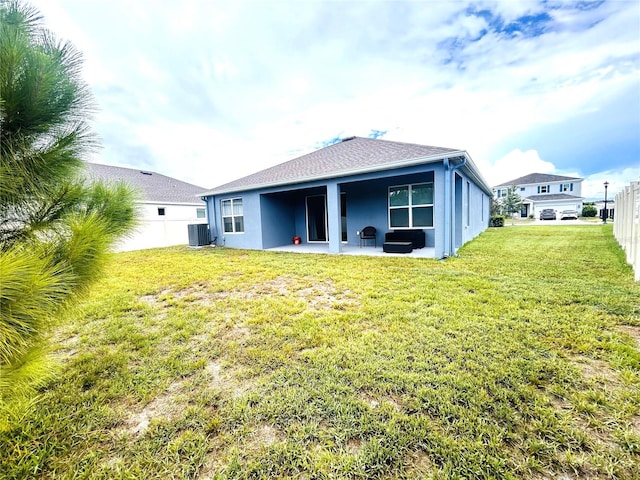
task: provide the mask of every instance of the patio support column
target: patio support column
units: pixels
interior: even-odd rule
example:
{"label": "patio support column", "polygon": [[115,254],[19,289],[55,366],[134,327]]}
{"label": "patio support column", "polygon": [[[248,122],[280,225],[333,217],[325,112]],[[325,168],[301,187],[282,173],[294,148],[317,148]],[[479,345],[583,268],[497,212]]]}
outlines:
{"label": "patio support column", "polygon": [[340,197],[340,188],[338,182],[332,182],[327,184],[326,188],[327,192],[327,208],[328,226],[329,248],[330,253],[341,253],[342,249],[341,234],[341,220]]}
{"label": "patio support column", "polygon": [[456,197],[462,198],[462,192],[457,192],[455,185],[456,176],[455,172],[466,164],[467,160],[466,157],[458,157],[459,163],[455,164],[450,158],[444,158],[443,162],[445,177],[445,230],[444,234],[445,244],[444,257],[453,256],[457,256],[456,251],[456,222],[462,222],[461,212],[456,212]]}
{"label": "patio support column", "polygon": [[[451,185],[451,174],[449,158],[443,158],[444,174],[444,233],[443,237],[444,241],[442,257],[447,257],[450,255],[452,222],[452,208]],[[439,255],[437,251],[435,255]]]}

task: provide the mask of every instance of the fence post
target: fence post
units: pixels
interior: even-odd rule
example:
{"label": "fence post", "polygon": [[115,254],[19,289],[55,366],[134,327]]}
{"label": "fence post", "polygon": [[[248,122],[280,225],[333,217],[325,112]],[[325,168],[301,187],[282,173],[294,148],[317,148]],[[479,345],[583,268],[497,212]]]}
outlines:
{"label": "fence post", "polygon": [[627,261],[633,267],[635,280],[640,282],[640,181],[634,181],[615,197],[616,213],[616,220],[614,223],[614,236],[625,252]]}

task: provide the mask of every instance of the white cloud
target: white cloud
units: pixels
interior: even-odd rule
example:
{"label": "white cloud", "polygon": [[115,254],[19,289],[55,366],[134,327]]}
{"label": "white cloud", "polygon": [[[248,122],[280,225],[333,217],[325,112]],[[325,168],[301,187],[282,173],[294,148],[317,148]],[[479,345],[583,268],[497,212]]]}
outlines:
{"label": "white cloud", "polygon": [[556,173],[556,167],[551,163],[541,159],[537,151],[533,150],[523,151],[515,149],[499,159],[491,165],[484,164],[480,167],[484,173],[487,180],[491,185],[497,185],[526,175],[532,173]]}
{"label": "white cloud", "polygon": [[520,0],[516,1],[510,0],[485,0],[479,2],[479,6],[496,12],[508,23],[512,22],[519,18],[524,16],[542,12],[544,9],[539,1],[535,0]]}
{"label": "white cloud", "polygon": [[[588,112],[599,112],[621,90],[640,86],[637,35],[640,8],[637,2],[606,2],[589,9],[573,8],[569,2],[553,4],[532,0],[483,0],[475,3],[451,2],[223,2],[191,1],[184,5],[141,1],[88,2],[79,0],[36,0],[50,29],[74,42],[87,58],[88,76],[102,110],[95,127],[104,138],[103,161],[131,164],[142,154],[147,167],[209,188],[311,150],[321,142],[337,135],[365,135],[373,129],[388,130],[387,139],[466,149],[491,184],[535,172],[579,171],[585,159],[570,157],[575,145],[596,141],[576,133],[559,138],[533,138],[536,128],[552,125],[562,126]],[[525,15],[547,14],[554,20],[546,25],[543,36],[511,35],[497,29],[485,16],[469,13],[484,10],[507,25]],[[619,119],[600,118],[605,136],[607,124],[637,135],[640,113],[621,126]],[[548,142],[556,142],[564,154],[542,160],[539,153]],[[532,140],[525,146],[513,145],[513,138]]]}
{"label": "white cloud", "polygon": [[600,200],[604,199],[604,185],[605,181],[609,183],[607,190],[607,195],[609,200],[614,199],[616,195],[633,181],[640,181],[640,166],[617,170],[607,170],[590,175],[586,177],[583,183],[583,188],[582,192],[584,197],[596,199]]}

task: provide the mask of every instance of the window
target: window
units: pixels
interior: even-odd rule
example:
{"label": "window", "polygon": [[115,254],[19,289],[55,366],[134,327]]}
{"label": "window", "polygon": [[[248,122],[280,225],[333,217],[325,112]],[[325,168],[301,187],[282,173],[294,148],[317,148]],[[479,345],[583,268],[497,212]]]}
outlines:
{"label": "window", "polygon": [[550,193],[550,186],[548,185],[542,185],[538,186],[538,193]]}
{"label": "window", "polygon": [[574,191],[573,190],[573,183],[569,183],[565,184],[560,184],[560,192]]}
{"label": "window", "polygon": [[197,208],[196,215],[197,218],[206,218],[206,212],[205,208]]}
{"label": "window", "polygon": [[525,187],[520,187],[520,191],[523,192],[525,191]]}
{"label": "window", "polygon": [[161,216],[165,216],[165,208],[163,207],[158,207],[157,212],[158,210],[158,215]]}
{"label": "window", "polygon": [[233,199],[221,200],[221,205],[223,228],[224,233],[244,233],[243,207],[242,198],[235,198]]}
{"label": "window", "polygon": [[420,184],[389,187],[389,227],[398,229],[405,228],[418,228],[433,227],[433,182]]}

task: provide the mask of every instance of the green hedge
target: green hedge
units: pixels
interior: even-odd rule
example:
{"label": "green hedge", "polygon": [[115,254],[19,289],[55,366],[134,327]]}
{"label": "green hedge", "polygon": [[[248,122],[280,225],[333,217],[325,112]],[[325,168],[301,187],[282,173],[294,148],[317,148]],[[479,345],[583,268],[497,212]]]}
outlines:
{"label": "green hedge", "polygon": [[504,225],[505,217],[501,215],[495,215],[490,217],[490,226],[493,227],[503,227]]}
{"label": "green hedge", "polygon": [[582,212],[581,216],[586,217],[595,217],[597,214],[597,210],[595,206],[591,205],[585,205],[582,210]]}

